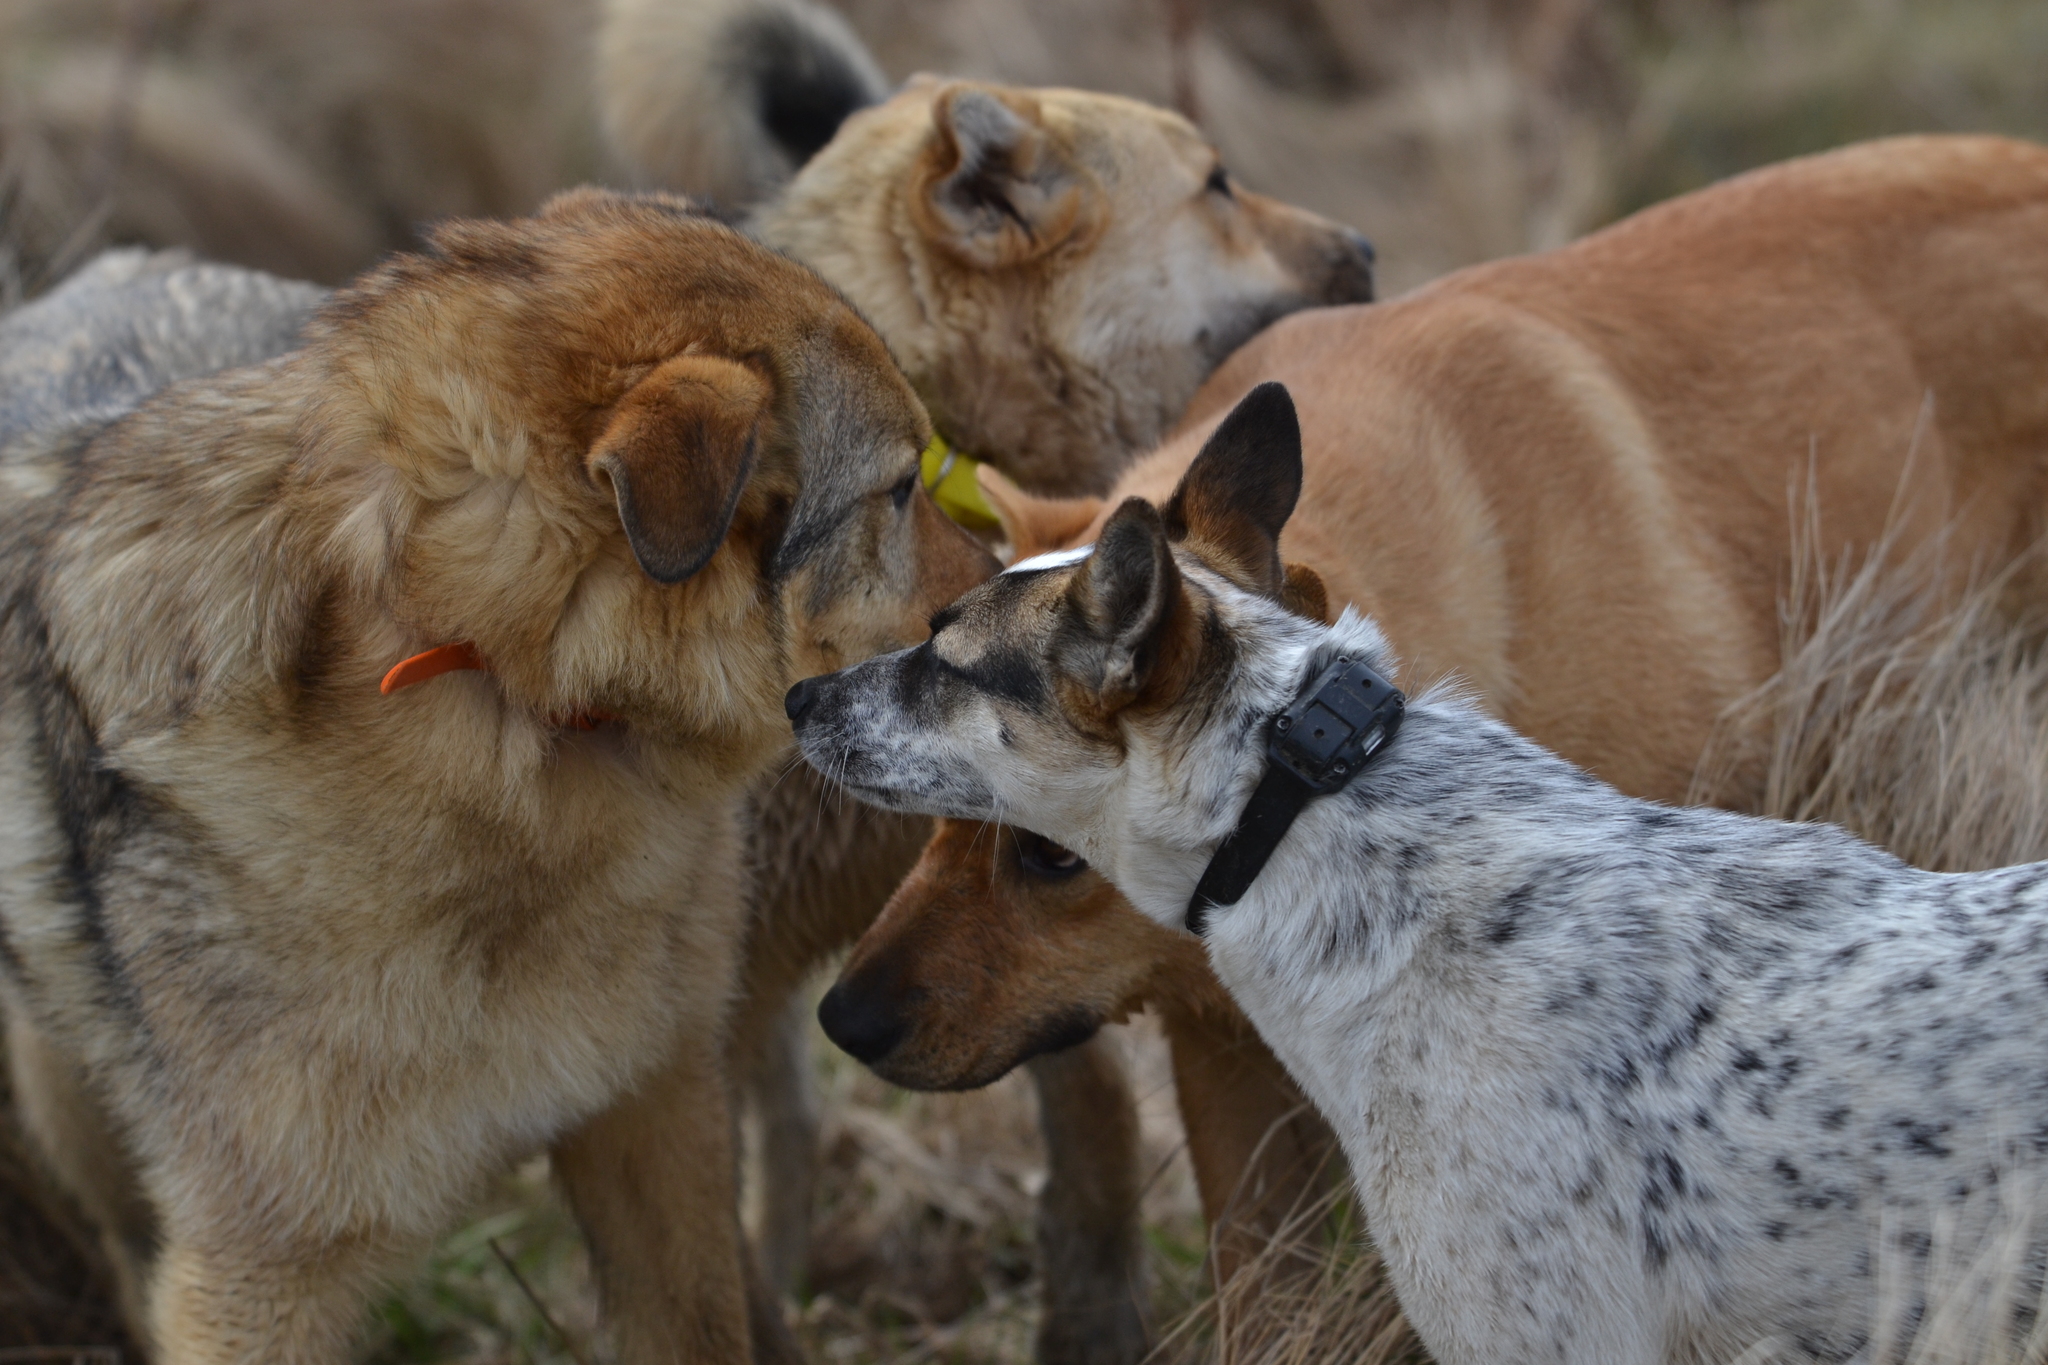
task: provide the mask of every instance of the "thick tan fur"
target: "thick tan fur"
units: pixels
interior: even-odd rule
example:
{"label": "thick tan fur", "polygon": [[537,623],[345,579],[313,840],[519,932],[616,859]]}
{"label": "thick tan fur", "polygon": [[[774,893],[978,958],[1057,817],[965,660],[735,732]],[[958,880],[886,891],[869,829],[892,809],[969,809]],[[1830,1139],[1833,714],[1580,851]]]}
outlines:
{"label": "thick tan fur", "polygon": [[[4,541],[9,665],[0,860],[10,1046],[25,1112],[60,1171],[91,1187],[92,1109],[120,1135],[157,1227],[121,1229],[129,1246],[158,1245],[148,1290],[155,1349],[168,1362],[344,1359],[369,1289],[448,1222],[491,1174],[546,1147],[591,1242],[621,1359],[731,1361],[778,1349],[772,1314],[750,1325],[736,1221],[721,1043],[745,917],[738,798],[786,742],[778,700],[792,679],[921,635],[927,611],[984,575],[991,562],[914,486],[928,420],[874,333],[817,277],[674,201],[578,192],[517,223],[454,222],[334,298],[300,353],[173,389],[92,441],[67,469],[30,449],[6,469],[19,501]],[[382,697],[377,680],[398,659],[450,641],[472,641],[490,666]],[[118,1219],[122,1191],[80,1188],[86,1206]],[[612,717],[588,732],[559,722],[581,712]]]}
{"label": "thick tan fur", "polygon": [[[1131,470],[1092,518],[987,481],[1020,548],[1087,542],[1124,495],[1164,501],[1222,415],[1257,381],[1283,380],[1301,408],[1306,483],[1282,549],[1320,574],[1330,605],[1353,603],[1385,625],[1411,687],[1454,672],[1515,726],[1635,794],[1680,802],[1725,714],[1767,728],[1776,694],[1759,691],[1785,658],[1778,606],[1794,567],[1874,550],[1877,579],[1937,612],[1955,600],[1973,565],[1997,584],[1974,592],[1965,642],[2036,619],[2041,583],[2031,555],[2048,503],[2048,150],[1987,137],[1877,142],[1759,172],[1658,208],[1560,251],[1466,271],[1396,303],[1289,318],[1243,349],[1202,389],[1175,438]],[[881,1069],[931,1087],[996,1076],[1043,1042],[1151,999],[1167,1011],[1205,1203],[1213,1217],[1240,1188],[1282,1187],[1299,1165],[1283,1146],[1250,1161],[1252,1133],[1286,1135],[1292,1099],[1279,1068],[1221,1000],[1195,941],[1157,929],[1090,871],[1053,879],[1020,858],[1014,833],[947,824],[850,962],[841,982],[905,1001],[906,1034]],[[1767,805],[1765,745],[1736,743],[1715,770],[1715,798],[1744,810]],[[1248,1079],[1209,1087],[1202,1076],[1240,1066]],[[1892,732],[1866,725],[1866,746]]]}
{"label": "thick tan fur", "polygon": [[1266,322],[1298,308],[1370,298],[1369,259],[1356,235],[1321,217],[1237,187],[1211,188],[1219,154],[1189,122],[1168,110],[1086,91],[1016,88],[918,78],[886,103],[850,117],[836,138],[751,223],[758,236],[818,269],[876,322],[949,438],[1041,493],[1104,492],[1131,456],[1156,444],[1215,365]]}

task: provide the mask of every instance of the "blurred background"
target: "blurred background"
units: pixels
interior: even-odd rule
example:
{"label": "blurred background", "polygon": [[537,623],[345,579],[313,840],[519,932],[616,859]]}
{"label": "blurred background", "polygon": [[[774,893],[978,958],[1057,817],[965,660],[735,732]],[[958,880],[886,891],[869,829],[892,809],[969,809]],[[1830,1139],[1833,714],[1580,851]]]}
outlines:
{"label": "blurred background", "polygon": [[[2048,2],[2017,0],[835,0],[891,81],[918,71],[1114,91],[1182,109],[1213,138],[1241,182],[1360,227],[1379,244],[1383,292],[1395,294],[1468,263],[1559,244],[1637,208],[1754,166],[1865,137],[1907,131],[1995,131],[2048,139]],[[106,245],[142,242],[331,283],[413,240],[416,224],[442,215],[524,213],[563,185],[629,179],[598,133],[593,56],[599,0],[0,0],[0,308],[35,295]],[[1031,1090],[1017,1075],[974,1095],[912,1096],[885,1087],[818,1038],[814,1050],[826,1112],[821,1205],[796,1320],[818,1361],[1028,1361],[1036,1317],[1032,1201],[1046,1178]],[[537,1163],[503,1185],[377,1313],[376,1361],[597,1361],[594,1303],[578,1239]],[[1201,1303],[1203,1236],[1161,1042],[1142,1019],[1120,1032],[1144,1098],[1148,1241],[1156,1315],[1172,1359],[1359,1360],[1359,1343],[1392,1319],[1357,1252],[1338,1252],[1317,1307],[1284,1339],[1220,1343],[1215,1306]],[[93,1359],[52,1346],[122,1347],[85,1235],[32,1171],[0,1105],[0,1361]],[[1392,1330],[1365,1357],[1398,1360],[1410,1347]]]}

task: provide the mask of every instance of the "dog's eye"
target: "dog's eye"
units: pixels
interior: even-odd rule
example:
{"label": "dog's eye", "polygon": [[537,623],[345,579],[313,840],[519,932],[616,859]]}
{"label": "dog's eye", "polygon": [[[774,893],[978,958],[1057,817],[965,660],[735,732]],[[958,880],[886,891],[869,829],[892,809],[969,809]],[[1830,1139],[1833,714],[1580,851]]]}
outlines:
{"label": "dog's eye", "polygon": [[1205,192],[1217,194],[1227,199],[1235,199],[1230,177],[1226,169],[1220,163],[1210,173],[1204,187]]}
{"label": "dog's eye", "polygon": [[920,471],[914,467],[906,476],[889,489],[889,496],[894,507],[899,510],[905,507],[917,487]]}
{"label": "dog's eye", "polygon": [[1039,835],[1027,832],[1019,832],[1020,862],[1027,873],[1047,879],[1061,880],[1074,876],[1089,865],[1078,854]]}

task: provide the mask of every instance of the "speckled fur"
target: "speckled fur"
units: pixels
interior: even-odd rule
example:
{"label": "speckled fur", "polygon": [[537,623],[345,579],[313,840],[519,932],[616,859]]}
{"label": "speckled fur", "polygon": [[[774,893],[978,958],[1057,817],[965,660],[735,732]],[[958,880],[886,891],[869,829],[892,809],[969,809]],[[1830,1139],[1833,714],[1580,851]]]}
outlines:
{"label": "speckled fur", "polygon": [[[1833,1362],[1859,1358],[1878,1323],[1877,1267],[1922,1269],[1936,1229],[1967,1257],[2002,1189],[2032,1232],[2016,1296],[2037,1299],[2044,1251],[2031,1169],[2048,1149],[2048,863],[1973,875],[1922,873],[1836,829],[1664,806],[1624,796],[1444,690],[1418,697],[1397,740],[1339,795],[1310,804],[1243,900],[1215,913],[1207,944],[1218,976],[1337,1131],[1354,1169],[1366,1218],[1411,1320],[1444,1365],[1504,1361],[1631,1365],[1728,1360],[1766,1338]],[[1194,522],[1173,538],[1136,499],[1113,516],[1093,557],[985,584],[948,610],[929,644],[819,680],[797,728],[809,758],[863,796],[900,809],[1018,823],[1080,851],[1154,921],[1179,926],[1198,878],[1259,777],[1266,723],[1340,652],[1393,669],[1377,627],[1350,612],[1328,628],[1289,614],[1247,573],[1240,532]],[[1163,520],[1210,474],[1205,447]],[[1135,682],[1120,681],[1117,651],[1131,640]],[[1169,584],[1154,615],[1147,584]]]}

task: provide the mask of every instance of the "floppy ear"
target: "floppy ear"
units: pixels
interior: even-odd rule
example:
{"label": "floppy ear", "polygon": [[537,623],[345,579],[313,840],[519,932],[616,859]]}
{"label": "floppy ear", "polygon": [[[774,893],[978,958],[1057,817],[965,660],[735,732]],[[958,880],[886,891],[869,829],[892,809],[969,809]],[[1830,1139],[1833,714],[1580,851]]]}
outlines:
{"label": "floppy ear", "polygon": [[1068,601],[1087,629],[1081,648],[1084,657],[1073,661],[1084,679],[1092,681],[1102,711],[1110,714],[1130,704],[1142,693],[1157,667],[1182,594],[1181,580],[1158,511],[1144,499],[1130,498],[1109,518],[1091,554],[1067,586]]}
{"label": "floppy ear", "polygon": [[1285,585],[1277,538],[1298,501],[1302,479],[1301,439],[1295,409],[1285,385],[1269,381],[1256,386],[1217,427],[1179,483],[1164,512],[1164,523],[1172,540],[1191,540],[1215,568],[1250,590],[1278,599]]}
{"label": "floppy ear", "polygon": [[928,236],[971,265],[989,269],[1027,261],[1067,241],[1081,225],[1095,189],[1092,176],[1068,160],[1044,127],[1039,102],[1020,91],[995,92],[975,85],[955,84],[943,88],[932,102],[933,131],[924,155],[915,204],[920,225]]}
{"label": "floppy ear", "polygon": [[991,465],[983,464],[976,469],[977,481],[1013,552],[1015,562],[1066,547],[1091,524],[1101,512],[1104,500],[1092,497],[1067,499],[1038,497],[1024,491]]}
{"label": "floppy ear", "polygon": [[586,469],[609,478],[628,542],[641,568],[660,584],[684,581],[705,566],[724,539],[755,461],[760,427],[772,398],[768,382],[746,366],[717,357],[684,355],[663,363],[625,394],[586,458]]}

